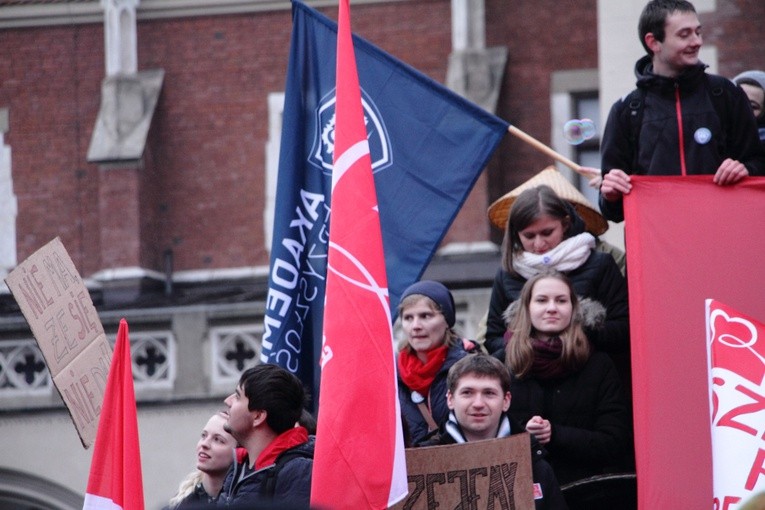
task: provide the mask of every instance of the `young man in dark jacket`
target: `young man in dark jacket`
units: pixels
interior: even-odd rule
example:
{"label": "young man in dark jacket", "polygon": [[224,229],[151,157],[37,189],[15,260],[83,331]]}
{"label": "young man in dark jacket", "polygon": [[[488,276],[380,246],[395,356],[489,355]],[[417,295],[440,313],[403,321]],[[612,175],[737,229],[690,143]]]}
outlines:
{"label": "young man in dark jacket", "polygon": [[249,369],[244,372],[234,393],[224,400],[230,411],[228,419],[224,427],[248,453],[242,458],[238,458],[228,473],[217,506],[254,507],[266,504],[285,505],[291,508],[309,508],[314,438],[309,436],[305,428],[296,425],[301,416],[305,401],[305,393],[301,381],[288,371],[276,365],[262,364]]}
{"label": "young man in dark jacket", "polygon": [[645,6],[639,21],[639,35],[647,54],[636,63],[637,90],[623,97],[612,106],[604,131],[601,149],[603,179],[600,189],[600,207],[604,216],[611,221],[623,221],[622,197],[631,191],[630,175],[673,175],[712,174],[717,185],[732,185],[751,175],[762,175],[763,164],[755,120],[747,98],[741,89],[725,78],[705,73],[706,66],[698,60],[702,42],[701,27],[694,6],[686,0],[652,0]]}
{"label": "young man in dark jacket", "polygon": [[[456,362],[449,371],[447,378],[448,387],[447,404],[451,411],[443,433],[423,445],[445,445],[505,437],[526,431],[518,423],[512,423],[507,413],[511,399],[510,391],[511,377],[506,367],[498,360],[487,354],[478,353],[469,355]],[[544,458],[546,452],[532,435],[531,440],[532,476],[534,484],[535,510],[564,510],[568,509],[552,469]]]}

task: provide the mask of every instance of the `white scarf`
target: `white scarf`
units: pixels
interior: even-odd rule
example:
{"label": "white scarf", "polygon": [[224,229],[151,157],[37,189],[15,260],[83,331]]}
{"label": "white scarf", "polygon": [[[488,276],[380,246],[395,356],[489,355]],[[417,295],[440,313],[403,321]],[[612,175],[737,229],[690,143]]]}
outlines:
{"label": "white scarf", "polygon": [[[451,436],[458,444],[466,443],[467,441],[457,420],[454,411],[451,411],[445,426],[445,432]],[[508,417],[503,413],[499,424],[497,433],[495,437],[500,438],[508,437],[511,433],[511,426]]]}
{"label": "white scarf", "polygon": [[561,272],[566,272],[577,268],[584,264],[591,252],[595,247],[595,237],[586,232],[566,239],[554,248],[543,254],[535,254],[525,251],[513,257],[513,269],[523,277],[527,279],[547,269],[554,269]]}

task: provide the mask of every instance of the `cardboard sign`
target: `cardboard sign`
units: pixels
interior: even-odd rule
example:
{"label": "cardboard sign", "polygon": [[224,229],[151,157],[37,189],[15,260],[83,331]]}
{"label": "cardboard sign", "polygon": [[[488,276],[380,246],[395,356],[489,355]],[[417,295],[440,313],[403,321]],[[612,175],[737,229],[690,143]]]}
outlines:
{"label": "cardboard sign", "polygon": [[68,409],[83,446],[87,449],[95,439],[112,352],[87,289],[59,238],[55,238],[10,272],[5,280],[27,321],[43,355],[55,385]]}
{"label": "cardboard sign", "polygon": [[425,510],[453,508],[476,509],[495,509],[534,510],[530,441],[528,432],[498,439],[444,446],[412,448],[406,450],[409,495],[405,500],[392,508],[396,510]]}

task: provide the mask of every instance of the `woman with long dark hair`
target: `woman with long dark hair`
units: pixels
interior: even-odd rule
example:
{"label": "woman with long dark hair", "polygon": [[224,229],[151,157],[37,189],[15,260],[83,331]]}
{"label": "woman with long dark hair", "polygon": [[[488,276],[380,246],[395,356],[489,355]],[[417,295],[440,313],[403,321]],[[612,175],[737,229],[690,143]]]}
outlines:
{"label": "woman with long dark hair", "polygon": [[[515,198],[509,211],[502,248],[501,267],[496,274],[490,299],[485,346],[489,352],[501,358],[505,342],[506,327],[503,314],[509,305],[517,299],[527,280],[543,271],[556,270],[566,274],[570,279],[579,297],[586,297],[597,301],[605,307],[606,315],[602,328],[586,330],[588,338],[597,349],[619,356],[629,356],[629,312],[626,281],[612,255],[596,249],[596,239],[585,227],[585,223],[570,202],[560,197],[550,186],[540,185],[525,190]],[[628,359],[624,368],[628,370]]]}

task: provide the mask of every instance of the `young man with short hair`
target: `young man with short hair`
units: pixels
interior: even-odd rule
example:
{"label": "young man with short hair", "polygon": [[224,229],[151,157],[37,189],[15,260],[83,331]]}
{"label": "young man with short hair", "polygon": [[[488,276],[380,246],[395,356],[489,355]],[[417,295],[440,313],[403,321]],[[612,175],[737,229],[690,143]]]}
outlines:
{"label": "young man with short hair", "polygon": [[674,175],[711,174],[717,185],[732,185],[751,175],[762,175],[763,163],[755,121],[746,95],[728,79],[705,72],[707,66],[699,60],[699,51],[703,43],[701,28],[694,6],[686,0],[652,0],[644,7],[639,22],[639,36],[647,54],[636,63],[637,89],[619,100],[612,106],[604,131],[601,149],[603,178],[600,189],[600,207],[604,216],[611,221],[623,221],[623,196],[631,191],[630,175]]}
{"label": "young man with short hair", "polygon": [[236,461],[228,473],[217,506],[234,506],[266,504],[290,505],[290,507],[309,508],[314,440],[303,427],[297,425],[305,403],[305,391],[299,379],[288,371],[276,365],[262,364],[246,370],[242,375],[234,393],[225,399],[229,415],[224,429],[230,433],[247,452],[245,457]]}
{"label": "young man with short hair", "polygon": [[[451,411],[443,433],[423,445],[444,445],[499,438],[526,432],[521,425],[512,421],[507,413],[511,400],[510,388],[511,376],[504,364],[495,358],[483,353],[469,355],[456,362],[449,371],[447,378],[447,404]],[[534,482],[535,510],[564,510],[568,507],[563,497],[551,466],[544,460],[545,452],[537,440],[531,435],[532,478]]]}

